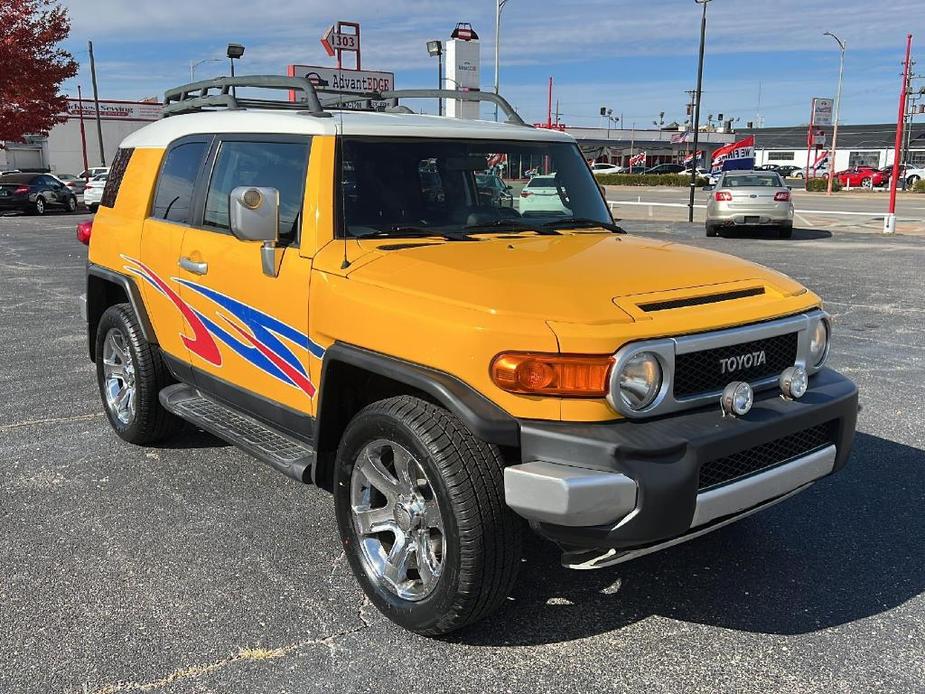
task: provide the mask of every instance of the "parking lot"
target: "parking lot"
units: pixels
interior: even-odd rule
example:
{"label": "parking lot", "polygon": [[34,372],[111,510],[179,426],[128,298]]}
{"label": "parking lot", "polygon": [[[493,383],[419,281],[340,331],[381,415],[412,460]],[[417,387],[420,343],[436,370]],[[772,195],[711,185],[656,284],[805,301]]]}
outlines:
{"label": "parking lot", "polygon": [[87,216],[52,214],[44,218],[0,216],[0,419],[0,635],[0,692],[108,694],[125,691],[190,692],[576,691],[839,691],[921,692],[925,686],[925,294],[925,237],[877,236],[820,215],[785,242],[760,233],[705,239],[702,225],[625,217],[628,231],[729,252],[788,273],[822,295],[836,322],[831,365],[857,381],[863,406],[852,458],[845,470],[782,504],[690,543],[596,573],[560,569],[556,548],[534,538],[510,603],[489,621],[439,641],[410,635],[387,621],[362,597],[340,548],[331,497],[315,488],[299,485],[235,449],[203,434],[190,434],[155,448],[132,447],[116,437],[103,417],[76,299],[83,290],[86,249],[74,239],[74,226]]}

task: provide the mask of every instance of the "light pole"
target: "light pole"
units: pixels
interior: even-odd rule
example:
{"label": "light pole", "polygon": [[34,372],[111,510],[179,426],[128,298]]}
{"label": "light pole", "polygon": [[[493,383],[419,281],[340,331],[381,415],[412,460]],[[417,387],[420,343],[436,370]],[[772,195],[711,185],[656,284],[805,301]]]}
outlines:
{"label": "light pole", "polygon": [[835,163],[839,118],[840,101],[842,90],[846,42],[843,41],[833,33],[826,32],[822,35],[832,37],[839,46],[840,54],[840,60],[839,75],[834,110],[834,123],[827,184],[827,196],[832,195],[833,180],[835,172]]}
{"label": "light pole", "polygon": [[[702,16],[700,36],[699,57],[695,101],[693,139],[693,150],[696,154],[698,150],[700,109],[701,109],[702,79],[705,43],[707,5],[711,0],[695,0],[696,3],[702,5]],[[696,183],[697,177],[696,166],[693,166],[691,172],[689,203],[689,222],[693,223]]]}
{"label": "light pole", "polygon": [[[500,78],[500,30],[502,9],[509,0],[496,0],[496,21],[495,44],[494,69],[494,91],[497,96],[499,94]],[[494,118],[497,122],[499,113],[497,104],[496,103]]]}
{"label": "light pole", "polygon": [[[436,56],[438,59],[438,82],[437,89],[443,89],[443,43],[439,40],[432,40],[426,42],[427,51],[430,56]],[[443,116],[443,100],[438,98],[438,115]]]}
{"label": "light pole", "polygon": [[205,63],[212,62],[221,62],[221,58],[207,58],[195,62],[191,61],[190,64],[190,82],[195,82],[195,71],[198,66]]}

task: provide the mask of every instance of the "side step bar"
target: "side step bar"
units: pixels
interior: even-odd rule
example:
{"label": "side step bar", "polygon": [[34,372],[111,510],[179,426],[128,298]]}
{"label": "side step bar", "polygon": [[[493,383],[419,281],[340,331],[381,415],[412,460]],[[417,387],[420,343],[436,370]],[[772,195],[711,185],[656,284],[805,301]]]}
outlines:
{"label": "side step bar", "polygon": [[298,481],[311,480],[310,472],[315,462],[315,451],[311,446],[287,436],[257,420],[205,396],[196,389],[186,384],[175,384],[163,389],[159,394],[160,403],[170,412],[204,430],[236,446],[259,460],[270,465],[278,471]]}

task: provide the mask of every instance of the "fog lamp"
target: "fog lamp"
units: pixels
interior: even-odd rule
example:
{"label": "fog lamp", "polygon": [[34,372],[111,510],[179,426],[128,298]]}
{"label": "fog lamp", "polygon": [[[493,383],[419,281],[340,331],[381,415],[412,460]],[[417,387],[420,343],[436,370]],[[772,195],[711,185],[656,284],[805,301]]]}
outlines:
{"label": "fog lamp", "polygon": [[735,381],[728,384],[725,388],[721,396],[721,405],[724,416],[728,415],[735,416],[743,416],[749,412],[752,407],[754,399],[753,390],[747,382]]}
{"label": "fog lamp", "polygon": [[784,370],[781,374],[779,381],[780,388],[784,397],[788,399],[798,399],[804,395],[808,386],[808,375],[805,369],[799,366],[792,366]]}

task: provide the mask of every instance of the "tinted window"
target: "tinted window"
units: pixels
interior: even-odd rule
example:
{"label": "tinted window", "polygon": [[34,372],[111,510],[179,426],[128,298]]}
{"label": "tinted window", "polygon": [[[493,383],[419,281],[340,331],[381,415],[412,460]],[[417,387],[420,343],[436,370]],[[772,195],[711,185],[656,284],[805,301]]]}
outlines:
{"label": "tinted window", "polygon": [[207,149],[207,142],[184,142],[173,147],[167,154],[158,179],[156,194],[152,212],[153,217],[181,223],[188,223],[191,201],[196,178]]}
{"label": "tinted window", "polygon": [[776,173],[757,174],[729,176],[724,177],[723,186],[728,188],[745,187],[782,187],[782,181]]}
{"label": "tinted window", "polygon": [[222,143],[213,171],[207,198],[203,224],[207,227],[229,231],[229,195],[234,188],[241,186],[273,187],[279,191],[280,201],[280,233],[283,238],[295,240],[302,204],[309,150],[309,142],[257,142],[227,141]]}
{"label": "tinted window", "polygon": [[120,148],[117,152],[108,176],[106,179],[106,184],[101,198],[100,205],[111,208],[115,206],[116,201],[122,180],[134,150],[133,148]]}
{"label": "tinted window", "polygon": [[29,184],[36,178],[35,174],[6,174],[0,177],[0,182],[7,184]]}
{"label": "tinted window", "polygon": [[530,180],[526,187],[531,188],[555,188],[555,179],[551,177],[537,177]]}

